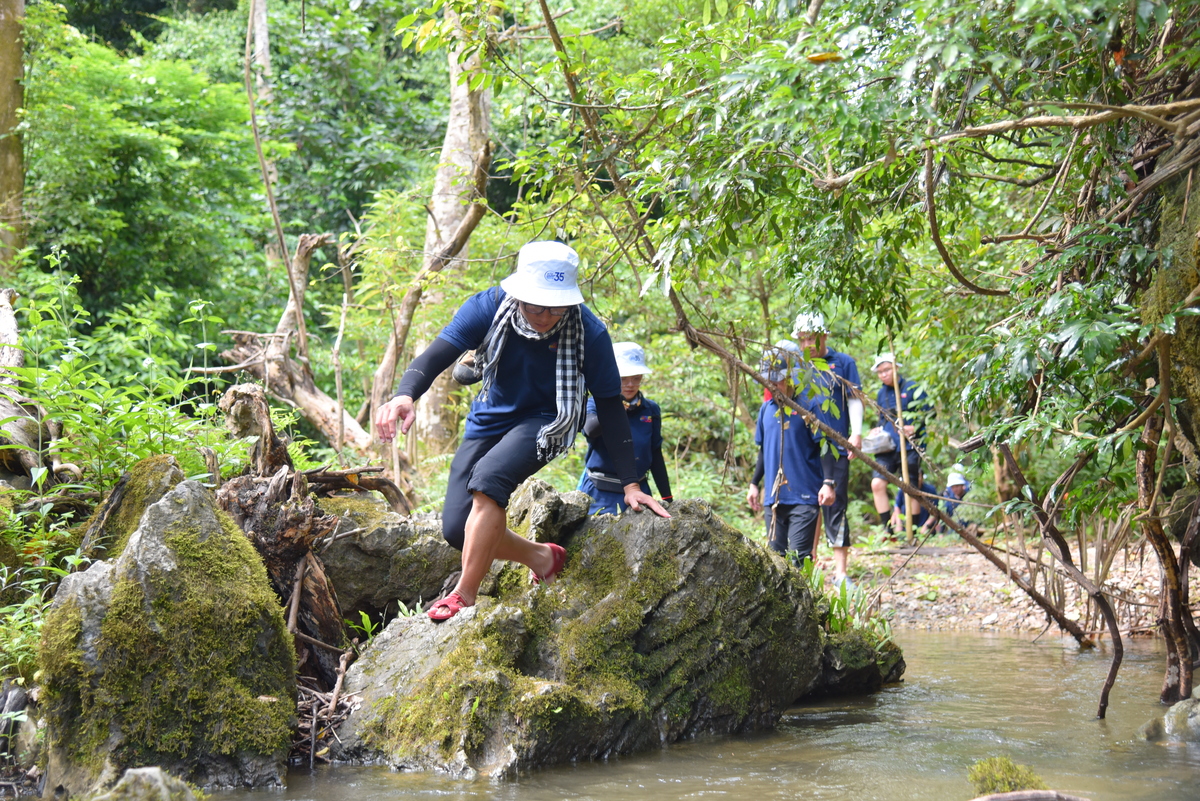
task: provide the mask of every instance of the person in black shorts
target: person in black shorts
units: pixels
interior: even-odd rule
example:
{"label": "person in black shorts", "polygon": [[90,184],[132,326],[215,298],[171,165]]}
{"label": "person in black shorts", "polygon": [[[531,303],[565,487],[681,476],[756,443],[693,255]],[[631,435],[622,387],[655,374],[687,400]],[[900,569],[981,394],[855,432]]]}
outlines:
{"label": "person in black shorts", "polygon": [[[828,346],[827,342],[829,331],[823,314],[819,312],[801,312],[795,319],[792,334],[800,348],[812,382],[804,391],[819,418],[858,448],[862,445],[863,402],[859,396],[861,385],[857,364],[853,358]],[[834,582],[839,583],[846,580],[851,542],[851,534],[847,517],[850,462],[854,454],[831,442],[835,458],[833,475],[836,497],[833,504],[821,508],[826,538],[834,554]]]}
{"label": "person in black shorts", "polygon": [[443,536],[450,545],[462,551],[462,573],[454,591],[434,604],[427,616],[436,621],[446,620],[475,603],[480,584],[495,559],[513,560],[529,567],[538,581],[549,583],[565,566],[566,551],[558,544],[533,542],[507,529],[506,510],[510,496],[520,483],[572,446],[583,420],[588,391],[593,395],[604,441],[622,483],[625,504],[636,512],[645,507],[664,517],[670,517],[639,485],[629,424],[621,398],[621,383],[610,338],[603,322],[584,305],[578,286],[578,255],[560,242],[531,242],[520,249],[516,271],[500,283],[469,298],[430,346],[410,364],[400,380],[396,396],[377,411],[375,423],[380,440],[388,441],[410,429],[415,419],[414,404],[439,374],[452,365],[464,351],[474,350],[483,382],[468,416],[462,441],[452,462],[443,511]]}
{"label": "person in black shorts", "polygon": [[[893,449],[875,455],[875,459],[889,472],[897,476],[902,475],[900,433],[897,429],[897,390],[902,414],[909,484],[918,488],[922,485],[920,449],[924,446],[925,421],[932,409],[924,390],[913,381],[900,376],[894,355],[890,353],[881,353],[874,361],[873,368],[882,383],[877,396],[877,403],[880,409],[877,425],[892,441]],[[871,484],[875,508],[890,533],[894,533],[889,519],[891,507],[886,481],[878,471],[873,471]],[[913,506],[914,514],[918,514],[918,507]],[[914,502],[920,504],[920,499],[910,498]]]}

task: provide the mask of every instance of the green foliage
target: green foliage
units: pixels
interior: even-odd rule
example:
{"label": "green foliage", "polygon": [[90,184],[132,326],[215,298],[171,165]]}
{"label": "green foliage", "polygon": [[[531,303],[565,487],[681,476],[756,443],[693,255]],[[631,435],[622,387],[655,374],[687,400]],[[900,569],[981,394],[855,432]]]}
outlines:
{"label": "green foliage", "polygon": [[[167,328],[155,317],[138,317],[131,308],[106,325],[107,340],[80,337],[78,329],[88,316],[74,292],[77,279],[59,276],[36,287],[27,302],[20,307],[25,367],[14,369],[28,398],[43,408],[49,418],[61,423],[70,436],[54,444],[62,461],[75,464],[84,472],[83,485],[100,493],[109,489],[132,464],[148,455],[175,454],[190,477],[206,472],[198,448],[207,446],[238,461],[244,444],[228,442],[207,382],[201,377],[180,377],[179,366],[169,359],[159,360],[164,338],[186,344],[191,340],[180,331]],[[192,322],[217,327],[220,320],[204,313],[202,304]],[[109,360],[116,373],[106,373],[99,357]],[[120,377],[123,365],[131,373]]]}
{"label": "green foliage", "polygon": [[1016,764],[1009,757],[991,757],[979,761],[972,765],[968,773],[968,777],[972,784],[977,795],[1012,792],[1020,790],[1046,790],[1050,789],[1030,767]]}
{"label": "green foliage", "polygon": [[248,112],[238,86],[213,83],[184,61],[125,59],[101,45],[90,43],[63,23],[54,5],[39,3],[31,6],[26,31],[28,51],[24,122],[27,172],[26,204],[32,221],[28,241],[42,257],[55,245],[71,252],[71,269],[80,277],[80,297],[93,315],[115,311],[122,302],[163,289],[189,296],[218,289],[232,266],[258,260],[251,233],[261,227],[260,208],[248,190],[256,179],[255,156],[246,125]]}
{"label": "green foliage", "polygon": [[831,636],[852,630],[866,634],[877,647],[892,641],[891,620],[879,613],[874,598],[862,588],[847,581],[840,582],[830,589],[825,586],[825,572],[811,559],[799,560],[799,571],[815,597],[824,599],[823,626]]}

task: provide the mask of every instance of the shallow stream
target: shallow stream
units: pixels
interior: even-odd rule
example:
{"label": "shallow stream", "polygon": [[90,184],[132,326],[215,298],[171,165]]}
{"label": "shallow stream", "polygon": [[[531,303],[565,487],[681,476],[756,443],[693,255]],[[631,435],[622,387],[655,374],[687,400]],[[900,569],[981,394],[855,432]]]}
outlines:
{"label": "shallow stream", "polygon": [[1109,664],[1109,651],[1078,653],[1072,640],[1044,639],[1036,644],[1021,638],[904,631],[896,634],[908,664],[904,682],[869,697],[820,703],[791,709],[775,732],[747,737],[709,739],[678,744],[654,753],[539,771],[514,780],[462,782],[435,775],[394,773],[384,768],[323,767],[312,773],[293,770],[285,793],[245,792],[215,795],[222,801],[543,801],[569,798],[602,801],[714,798],[741,801],[816,799],[959,801],[973,797],[966,771],[978,759],[1001,754],[1034,768],[1052,788],[1098,801],[1192,801],[1200,797],[1200,747],[1147,745],[1133,736],[1141,724],[1164,709],[1156,703],[1163,667],[1161,643],[1140,641],[1127,645],[1124,665],[1112,694],[1107,720],[1094,719],[1099,691]]}

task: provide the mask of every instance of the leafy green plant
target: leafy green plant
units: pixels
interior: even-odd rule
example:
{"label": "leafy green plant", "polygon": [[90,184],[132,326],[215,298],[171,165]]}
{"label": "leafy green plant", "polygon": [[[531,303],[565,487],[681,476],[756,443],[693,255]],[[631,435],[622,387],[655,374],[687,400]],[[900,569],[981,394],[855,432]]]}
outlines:
{"label": "leafy green plant", "polygon": [[348,628],[363,635],[364,642],[369,642],[378,632],[382,627],[380,623],[376,621],[366,612],[360,610],[358,622],[345,618],[344,622]]}
{"label": "leafy green plant", "polygon": [[799,566],[800,573],[816,597],[824,599],[827,609],[824,618],[824,626],[829,633],[834,634],[851,630],[859,630],[870,636],[879,644],[890,642],[893,636],[890,620],[876,610],[872,597],[861,587],[844,580],[829,590],[825,585],[826,572],[810,559],[804,559]]}

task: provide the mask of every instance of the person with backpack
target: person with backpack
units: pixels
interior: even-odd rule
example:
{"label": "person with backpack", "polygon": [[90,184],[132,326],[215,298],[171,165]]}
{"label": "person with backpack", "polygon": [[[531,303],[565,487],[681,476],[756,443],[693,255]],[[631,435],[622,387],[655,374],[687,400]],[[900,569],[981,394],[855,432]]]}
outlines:
{"label": "person with backpack", "polygon": [[[635,465],[642,491],[649,494],[648,473],[652,478],[663,502],[672,501],[669,478],[662,450],[662,414],[659,405],[642,394],[641,387],[643,376],[653,372],[647,367],[644,350],[634,342],[622,342],[612,345],[621,381],[621,396],[633,439]],[[627,509],[619,476],[603,438],[594,398],[588,401],[586,421],[583,428],[588,444],[584,470],[580,477],[578,488],[594,499],[588,514],[620,514]]]}
{"label": "person with backpack", "polygon": [[666,518],[670,515],[641,487],[635,465],[633,441],[621,396],[621,381],[607,328],[585,304],[578,286],[578,254],[563,242],[530,242],[519,250],[516,271],[494,286],[467,299],[432,344],[411,363],[401,377],[395,397],[380,407],[375,418],[377,435],[385,442],[411,429],[416,417],[414,404],[440,374],[466,351],[475,350],[482,386],[469,411],[462,440],[451,465],[442,518],[444,539],[462,553],[462,571],[455,589],[428,609],[428,617],[441,622],[474,605],[482,581],[495,559],[516,561],[529,567],[537,581],[550,583],[566,564],[566,552],[559,544],[531,542],[507,528],[506,511],[510,496],[519,484],[572,446],[583,421],[587,392],[593,395],[600,430],[624,492],[624,503],[636,512],[646,508]]}

